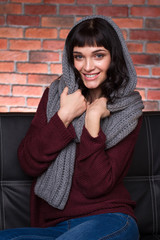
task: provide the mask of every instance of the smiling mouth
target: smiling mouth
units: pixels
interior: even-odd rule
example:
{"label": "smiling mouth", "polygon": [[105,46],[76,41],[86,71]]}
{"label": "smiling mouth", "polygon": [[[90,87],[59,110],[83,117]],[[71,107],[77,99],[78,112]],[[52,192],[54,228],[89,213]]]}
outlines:
{"label": "smiling mouth", "polygon": [[83,74],[86,80],[87,78],[87,80],[90,79],[88,80],[93,80],[98,77],[100,73],[97,73],[93,74]]}

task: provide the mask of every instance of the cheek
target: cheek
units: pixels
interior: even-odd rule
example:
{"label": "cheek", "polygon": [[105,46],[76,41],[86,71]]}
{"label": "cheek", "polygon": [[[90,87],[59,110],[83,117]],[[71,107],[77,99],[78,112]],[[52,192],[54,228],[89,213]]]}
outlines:
{"label": "cheek", "polygon": [[108,61],[106,62],[102,65],[102,69],[107,72],[108,68],[109,70],[110,64],[112,62]]}
{"label": "cheek", "polygon": [[82,67],[81,66],[82,64],[80,62],[74,61],[74,66],[79,72]]}

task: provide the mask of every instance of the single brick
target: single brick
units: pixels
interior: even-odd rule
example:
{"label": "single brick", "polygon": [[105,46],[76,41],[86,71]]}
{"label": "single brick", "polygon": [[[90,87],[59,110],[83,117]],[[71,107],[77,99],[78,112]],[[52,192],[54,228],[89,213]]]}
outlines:
{"label": "single brick", "polygon": [[65,5],[67,6],[60,6],[60,14],[63,15],[92,15],[93,13],[92,7],[86,6],[71,6],[67,5],[69,6]]}
{"label": "single brick", "polygon": [[147,76],[148,75],[149,77],[149,68],[143,67],[135,66],[136,72],[138,76]]}
{"label": "single brick", "polygon": [[4,16],[0,16],[0,25],[4,25],[5,23],[5,17]]}
{"label": "single brick", "polygon": [[144,107],[143,111],[159,111],[160,110],[158,106],[159,106],[158,102],[156,101],[151,102],[153,101],[144,101],[143,104],[144,102]]}
{"label": "single brick", "polygon": [[152,30],[154,31],[148,30],[130,30],[130,39],[133,40],[140,40],[155,41],[159,41],[160,37],[160,32],[158,31]]}
{"label": "single brick", "polygon": [[29,85],[23,86],[17,86],[13,85],[12,91],[14,96],[18,95],[19,96],[41,96],[42,94],[42,87],[41,87],[35,86],[37,87],[31,86],[27,86]]}
{"label": "single brick", "polygon": [[121,7],[113,6],[101,6],[96,8],[97,10],[97,14],[100,15],[104,15],[114,17],[127,17],[128,15],[128,7],[120,6]]}
{"label": "single brick", "polygon": [[0,95],[9,95],[10,94],[11,86],[9,85],[0,85]]}
{"label": "single brick", "polygon": [[77,0],[77,4],[93,4],[91,5],[95,4],[97,5],[100,4],[108,4],[109,2],[109,0],[97,0],[99,1],[95,0]]}
{"label": "single brick", "polygon": [[136,55],[131,54],[133,55],[131,55],[134,63],[135,64],[151,65],[156,65],[160,63],[159,56],[157,55],[146,55],[148,54],[144,55],[145,54],[139,55],[134,54]]}
{"label": "single brick", "polygon": [[147,43],[146,48],[146,52],[151,53],[155,53],[159,54],[160,52],[160,43]]}
{"label": "single brick", "polygon": [[0,106],[0,112],[8,112],[8,107]]}
{"label": "single brick", "polygon": [[37,50],[41,49],[41,41],[39,40],[10,40],[10,49],[13,50]]}
{"label": "single brick", "polygon": [[66,41],[51,40],[44,40],[43,43],[43,49],[46,50],[63,50],[65,42]]}
{"label": "single brick", "polygon": [[160,98],[160,90],[148,90],[148,94],[147,97],[148,95],[147,99],[152,100],[159,100]]}
{"label": "single brick", "polygon": [[145,0],[112,0],[112,4],[115,5],[113,4],[122,5],[141,5],[145,4]]}
{"label": "single brick", "polygon": [[28,113],[33,112],[33,113],[36,112],[36,108],[30,108],[32,107],[28,108],[30,107],[10,107],[10,112],[30,112]]}
{"label": "single brick", "polygon": [[59,53],[53,52],[47,52],[37,51],[39,52],[35,51],[31,51],[30,53],[29,60],[30,58],[30,62],[46,62],[50,61],[54,62],[57,61],[55,62],[59,61]]}
{"label": "single brick", "polygon": [[57,4],[57,3],[60,4],[71,4],[75,3],[75,0],[57,0],[59,1],[55,0],[44,0],[44,3]]}
{"label": "single brick", "polygon": [[159,7],[160,3],[159,0],[148,0],[148,5],[158,5]]}
{"label": "single brick", "polygon": [[142,19],[126,18],[114,18],[114,22],[121,28],[142,28],[143,26],[143,21]]}
{"label": "single brick", "polygon": [[12,62],[0,62],[0,72],[13,72],[14,70],[14,63]]}
{"label": "single brick", "polygon": [[26,29],[25,36],[25,37],[30,38],[41,38],[39,39],[44,38],[53,39],[57,38],[57,30],[55,29],[39,28],[28,28],[30,29]]}
{"label": "single brick", "polygon": [[21,25],[28,26],[39,26],[40,24],[40,20],[39,16],[26,16],[22,15],[24,16],[9,15],[8,17],[7,15],[7,24],[12,25],[19,25],[23,26]]}
{"label": "single brick", "polygon": [[27,61],[27,54],[26,52],[16,51],[7,51],[3,50],[5,51],[0,51],[0,60],[3,61]]}
{"label": "single brick", "polygon": [[17,97],[9,96],[11,97],[5,96],[1,97],[0,95],[0,105],[4,106],[8,105],[23,106],[25,105],[25,98],[23,97]]}
{"label": "single brick", "polygon": [[32,107],[30,106],[34,107],[32,106],[37,107],[40,101],[40,98],[27,98],[27,106]]}
{"label": "single brick", "polygon": [[7,49],[7,39],[0,39],[0,49],[4,49],[2,50]]}
{"label": "single brick", "polygon": [[22,38],[23,36],[23,29],[19,28],[2,27],[1,29],[0,27],[0,37],[5,38]]}
{"label": "single brick", "polygon": [[139,43],[128,42],[127,45],[129,52],[135,52],[139,53],[143,52],[143,44]]}
{"label": "single brick", "polygon": [[39,5],[40,4],[35,5],[31,4],[33,5],[25,5],[25,14],[42,15],[55,15],[57,11],[56,6],[47,5],[43,4]]}
{"label": "single brick", "polygon": [[153,67],[152,70],[152,74],[156,76],[160,76],[160,67]]}
{"label": "single brick", "polygon": [[41,0],[9,0],[12,2],[21,3],[33,3],[33,1],[34,1],[34,5],[36,3],[41,3],[43,1]]}
{"label": "single brick", "polygon": [[69,28],[73,26],[74,22],[74,18],[72,17],[42,17],[41,19],[42,27],[61,27],[65,28],[63,27]]}
{"label": "single brick", "polygon": [[61,29],[60,32],[59,37],[60,35],[60,39],[66,39],[67,36],[70,31],[69,29]]}
{"label": "single brick", "polygon": [[8,3],[4,4],[0,4],[0,14],[21,14],[22,12],[22,8],[21,4],[17,4]]}
{"label": "single brick", "polygon": [[62,74],[62,64],[51,64],[51,72],[54,74]]}
{"label": "single brick", "polygon": [[58,76],[57,75],[49,74],[51,75],[46,74],[48,75],[42,74],[29,74],[28,77],[28,84],[32,84],[36,85],[35,84],[39,85],[43,84],[41,85],[50,85],[53,81],[57,79]]}
{"label": "single brick", "polygon": [[0,73],[0,83],[10,83],[21,84],[25,84],[26,82],[26,75],[22,74],[8,73]]}
{"label": "single brick", "polygon": [[138,78],[138,80],[137,87],[142,88],[142,87],[145,88],[160,88],[160,80],[155,78]]}
{"label": "single brick", "polygon": [[138,16],[142,17],[140,16],[146,17],[144,16],[151,17],[159,17],[160,15],[160,8],[158,7],[146,7],[142,6],[144,7],[131,7],[131,15],[134,16]]}
{"label": "single brick", "polygon": [[48,68],[47,64],[39,63],[40,64],[32,63],[17,63],[17,71],[23,73],[48,73]]}
{"label": "single brick", "polygon": [[155,29],[159,29],[160,27],[160,19],[156,18],[151,18],[153,19],[148,18],[145,20],[145,24],[146,28]]}

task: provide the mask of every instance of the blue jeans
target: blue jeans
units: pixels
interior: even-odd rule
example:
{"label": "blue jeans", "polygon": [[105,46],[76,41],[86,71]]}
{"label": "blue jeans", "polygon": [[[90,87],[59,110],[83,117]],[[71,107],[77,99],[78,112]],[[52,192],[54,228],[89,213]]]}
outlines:
{"label": "blue jeans", "polygon": [[110,239],[113,240],[139,240],[139,233],[137,225],[134,219],[126,214],[118,213],[109,213],[107,214],[103,214],[91,216],[72,219],[62,222],[58,224],[54,227],[44,228],[24,228],[12,229],[0,231],[0,239],[3,240],[34,240],[32,239],[41,240],[106,240]]}

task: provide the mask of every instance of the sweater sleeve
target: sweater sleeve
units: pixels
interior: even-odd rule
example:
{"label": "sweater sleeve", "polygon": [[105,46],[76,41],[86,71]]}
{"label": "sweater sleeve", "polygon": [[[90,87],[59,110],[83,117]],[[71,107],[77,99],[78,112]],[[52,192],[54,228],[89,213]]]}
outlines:
{"label": "sweater sleeve", "polygon": [[101,197],[105,194],[111,191],[116,185],[122,181],[124,177],[127,173],[130,165],[134,148],[140,128],[142,120],[142,117],[141,117],[136,128],[125,138],[115,146],[105,151],[105,145],[106,137],[101,129],[98,136],[99,137],[94,138],[90,135],[86,128],[84,127],[79,148],[77,155],[77,174],[76,181],[84,195],[88,198],[94,198]]}
{"label": "sweater sleeve", "polygon": [[36,113],[33,119],[26,135],[22,141],[18,149],[18,156],[21,166],[26,173],[32,176],[36,177],[40,175],[48,168],[52,161],[54,161],[57,156],[62,149],[71,141],[75,138],[75,132],[73,127],[71,123],[67,129],[59,117],[57,113],[53,116],[49,122],[47,122],[46,111],[47,102],[48,98],[48,87],[44,93],[41,100]]}

